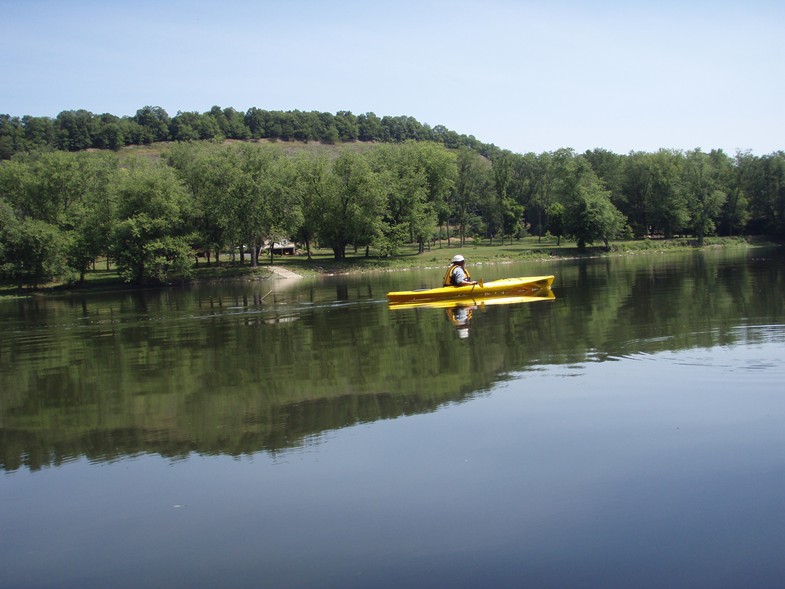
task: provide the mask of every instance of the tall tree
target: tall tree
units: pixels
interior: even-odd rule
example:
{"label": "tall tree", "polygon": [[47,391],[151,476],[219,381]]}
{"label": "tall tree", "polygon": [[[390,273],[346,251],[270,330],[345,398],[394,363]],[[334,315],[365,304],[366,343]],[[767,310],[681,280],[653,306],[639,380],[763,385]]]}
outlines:
{"label": "tall tree", "polygon": [[35,287],[62,274],[65,268],[65,257],[64,252],[67,247],[67,236],[54,225],[38,219],[30,218],[18,218],[8,215],[8,205],[0,200],[0,216],[4,222],[0,227],[0,249],[4,253],[0,263],[3,273],[17,280],[20,289],[26,284]]}
{"label": "tall tree", "polygon": [[394,253],[399,245],[405,241],[418,243],[420,254],[424,251],[425,241],[430,238],[437,220],[436,213],[439,201],[443,200],[450,189],[453,175],[452,158],[443,147],[430,143],[418,143],[410,141],[400,145],[381,145],[370,154],[376,173],[383,177],[383,185],[387,193],[387,206],[385,224],[386,247],[389,253]]}
{"label": "tall tree", "polygon": [[[493,185],[496,197],[495,201],[496,209],[493,215],[488,217],[486,223],[490,229],[489,238],[500,231],[502,238],[509,237],[512,242],[513,236],[520,234],[521,226],[525,212],[525,207],[514,199],[509,191],[513,184],[513,156],[506,150],[495,155],[492,160]],[[492,219],[495,219],[496,227],[492,223]]]}
{"label": "tall tree", "polygon": [[785,152],[780,151],[772,154],[754,158],[751,167],[751,172],[745,180],[746,192],[750,200],[751,226],[756,233],[767,233],[774,236],[785,237]]}
{"label": "tall tree", "polygon": [[560,203],[564,205],[565,233],[575,238],[579,249],[584,249],[587,245],[601,241],[609,249],[609,240],[617,237],[624,224],[624,218],[620,211],[610,201],[610,191],[604,189],[602,184],[585,158],[578,157],[570,150],[561,150],[555,154],[555,165],[558,170],[554,192]]}
{"label": "tall tree", "polygon": [[137,110],[134,121],[144,129],[143,142],[148,143],[155,141],[167,141],[170,137],[169,125],[171,120],[168,114],[163,108],[156,106],[146,106],[141,109]]}
{"label": "tall tree", "polygon": [[97,129],[96,121],[93,114],[85,110],[78,110],[74,111],[64,111],[59,114],[56,120],[57,134],[56,144],[59,149],[70,151],[76,151],[83,150],[93,147],[94,139]]}
{"label": "tall tree", "polygon": [[232,191],[238,172],[237,162],[232,147],[193,143],[176,144],[167,153],[167,160],[174,168],[193,197],[195,212],[195,247],[201,252],[205,253],[209,264],[212,258],[211,252],[214,252],[216,262],[220,263],[221,250],[227,245],[234,242],[239,238],[234,231],[237,226],[236,219],[242,215],[233,209]]}
{"label": "tall tree", "polygon": [[481,198],[487,189],[489,181],[489,171],[485,161],[473,151],[465,148],[459,150],[457,161],[457,176],[451,201],[451,210],[458,227],[460,244],[465,245],[468,231],[472,218],[476,216],[476,212]]}
{"label": "tall tree", "polygon": [[586,245],[602,241],[606,249],[610,247],[609,240],[617,237],[624,225],[624,219],[622,215],[611,202],[609,192],[602,189],[599,183],[581,184],[572,199],[565,206],[566,232],[576,240],[578,249],[585,249]]}
{"label": "tall tree", "polygon": [[106,153],[84,154],[75,154],[78,163],[81,192],[68,209],[64,228],[69,236],[67,252],[67,261],[69,269],[83,282],[87,271],[99,256],[108,254],[111,242],[111,234],[116,217],[116,205],[112,188],[118,173],[118,159]]}
{"label": "tall tree", "polygon": [[319,231],[320,242],[332,248],[336,261],[346,258],[346,248],[350,245],[365,247],[373,243],[381,234],[381,221],[385,206],[385,195],[378,177],[372,170],[365,156],[349,151],[342,153],[333,164],[333,180],[331,188],[322,195],[320,205],[323,214]]}
{"label": "tall tree", "polygon": [[728,165],[724,173],[727,190],[727,197],[721,213],[718,228],[721,234],[734,235],[742,233],[746,228],[749,217],[749,201],[746,195],[746,177],[749,172],[749,154],[738,151],[732,164]]}
{"label": "tall tree", "polygon": [[700,247],[704,244],[705,235],[714,231],[716,222],[726,198],[726,193],[721,190],[719,162],[701,151],[697,149],[686,153],[684,176],[684,183],[688,205],[691,215],[691,223]]}
{"label": "tall tree", "polygon": [[308,259],[312,258],[311,247],[316,240],[323,215],[322,205],[330,200],[329,192],[335,188],[335,184],[332,180],[330,162],[327,157],[303,151],[297,154],[294,161],[295,178],[291,185],[291,191],[290,196],[301,210],[302,214],[301,222],[293,234],[296,240],[305,244]]}
{"label": "tall tree", "polygon": [[655,153],[646,155],[643,160],[646,175],[645,196],[645,204],[649,226],[649,233],[662,232],[665,238],[670,238],[677,232],[683,231],[689,223],[690,215],[684,190],[683,181],[684,155],[679,151],[661,149]]}
{"label": "tall tree", "polygon": [[270,242],[271,250],[274,240],[291,235],[301,223],[301,212],[294,197],[290,193],[291,173],[288,160],[283,157],[283,151],[275,147],[246,144],[241,144],[235,150],[235,154],[238,173],[231,189],[235,205],[236,219],[241,237],[252,248],[252,265],[258,264],[258,254],[265,241]]}
{"label": "tall tree", "polygon": [[192,199],[172,168],[164,164],[139,158],[130,161],[128,168],[121,171],[115,186],[118,209],[118,220],[113,229],[112,242],[112,252],[122,276],[130,282],[166,281],[172,273],[188,276],[191,271],[192,248]]}
{"label": "tall tree", "polygon": [[337,111],[334,122],[340,141],[347,142],[352,142],[357,140],[359,136],[358,118],[349,111]]}

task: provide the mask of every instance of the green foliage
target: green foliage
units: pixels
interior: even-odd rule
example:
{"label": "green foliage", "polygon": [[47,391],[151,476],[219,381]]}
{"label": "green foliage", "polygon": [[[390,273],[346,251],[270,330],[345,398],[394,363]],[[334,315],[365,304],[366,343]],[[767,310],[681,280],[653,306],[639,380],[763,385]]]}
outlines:
{"label": "green foliage", "polygon": [[154,141],[167,141],[170,137],[170,118],[167,112],[160,107],[146,106],[137,111],[132,120],[142,129],[141,138],[141,143],[150,143]]}
{"label": "green foliage", "polygon": [[490,168],[487,161],[481,158],[474,152],[468,149],[463,149],[458,152],[457,165],[457,176],[450,204],[452,215],[458,226],[458,234],[461,244],[465,244],[467,237],[483,233],[481,227],[483,223],[478,213],[482,210],[489,211],[494,207],[490,201],[493,196],[491,186]]}
{"label": "green foliage", "polygon": [[385,190],[387,202],[383,233],[385,255],[395,254],[403,243],[418,243],[420,252],[424,251],[424,242],[430,237],[437,222],[436,212],[449,190],[454,174],[452,160],[444,149],[434,144],[408,142],[401,145],[381,146],[371,153],[371,163]]}
{"label": "green foliage", "polygon": [[574,199],[568,205],[565,212],[568,220],[565,226],[566,233],[571,236],[577,241],[578,249],[585,249],[586,245],[602,241],[607,249],[609,245],[609,240],[617,237],[624,225],[624,219],[621,213],[611,203],[608,192],[600,189],[595,185],[580,188]]}
{"label": "green foliage", "polygon": [[3,206],[4,212],[2,216],[5,218],[0,236],[0,251],[3,255],[2,272],[17,281],[19,286],[28,285],[34,288],[62,274],[65,268],[65,253],[68,243],[68,237],[53,225],[44,221],[30,218],[17,220],[9,215],[7,206]]}
{"label": "green foliage", "polygon": [[113,231],[111,252],[124,279],[139,284],[148,281],[165,281],[174,273],[187,276],[190,271],[192,203],[184,187],[170,167],[145,160],[133,160],[128,168],[122,170],[117,180],[116,191],[118,206],[118,219]]}
{"label": "green foliage", "polygon": [[385,209],[385,195],[379,175],[373,171],[366,157],[352,152],[344,152],[334,161],[332,179],[319,201],[318,208],[323,212],[317,229],[322,244],[333,249],[335,260],[345,259],[347,246],[368,247],[383,235],[382,216]]}
{"label": "green foliage", "polygon": [[556,202],[549,206],[546,212],[548,221],[547,226],[547,231],[551,234],[556,236],[559,244],[564,231],[566,209],[561,203]]}
{"label": "green foliage", "polygon": [[716,221],[727,198],[726,193],[720,190],[720,169],[714,165],[716,160],[698,150],[687,153],[684,177],[684,182],[691,218],[692,227],[698,239],[698,244],[703,245],[704,236],[714,232]]}

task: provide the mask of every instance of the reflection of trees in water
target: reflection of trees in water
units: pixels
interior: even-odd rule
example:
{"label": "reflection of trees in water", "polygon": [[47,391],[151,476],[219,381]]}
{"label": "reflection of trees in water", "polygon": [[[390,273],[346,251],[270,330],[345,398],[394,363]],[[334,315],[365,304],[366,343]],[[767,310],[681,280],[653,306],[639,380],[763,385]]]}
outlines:
{"label": "reflection of trees in water", "polygon": [[[83,298],[33,299],[12,303],[14,325],[0,347],[0,469],[39,468],[81,456],[96,460],[113,460],[143,452],[175,457],[191,453],[239,455],[293,448],[326,431],[359,423],[430,411],[489,388],[503,375],[539,364],[568,364],[631,354],[731,344],[748,335],[738,329],[756,318],[777,324],[785,314],[785,265],[766,260],[725,264],[709,255],[698,264],[640,263],[635,272],[617,272],[618,260],[611,259],[565,267],[559,275],[570,291],[552,304],[472,309],[469,345],[457,344],[453,325],[440,309],[413,309],[391,313],[383,304],[319,306],[319,295],[331,302],[337,293],[279,294],[263,299],[211,290],[183,295],[167,290]],[[275,303],[304,295],[309,302],[288,315]],[[357,299],[359,289],[344,291],[350,301]],[[259,284],[261,297],[270,289]]]}

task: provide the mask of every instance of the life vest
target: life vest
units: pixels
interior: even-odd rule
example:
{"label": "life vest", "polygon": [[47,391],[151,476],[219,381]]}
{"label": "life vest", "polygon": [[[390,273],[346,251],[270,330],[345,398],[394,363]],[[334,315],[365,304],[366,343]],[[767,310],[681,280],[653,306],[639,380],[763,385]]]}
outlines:
{"label": "life vest", "polygon": [[[454,269],[460,266],[459,264],[451,264],[446,273],[443,279],[443,286],[460,286],[453,283],[453,273]],[[470,275],[468,271],[467,271],[464,266],[463,270],[467,279],[470,279]]]}

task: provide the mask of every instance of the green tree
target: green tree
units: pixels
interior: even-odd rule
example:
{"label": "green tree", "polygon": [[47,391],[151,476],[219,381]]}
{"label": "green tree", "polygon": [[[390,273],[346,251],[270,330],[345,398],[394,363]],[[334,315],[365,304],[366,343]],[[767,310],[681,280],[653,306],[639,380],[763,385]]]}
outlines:
{"label": "green tree", "polygon": [[379,117],[372,112],[362,114],[357,116],[358,133],[360,141],[383,141],[385,138],[385,133]]}
{"label": "green tree", "polygon": [[432,151],[437,146],[410,142],[399,145],[378,146],[370,155],[374,170],[379,176],[387,194],[387,203],[384,230],[384,245],[380,248],[383,254],[394,253],[403,242],[417,242],[421,254],[424,250],[425,240],[429,239],[437,220],[435,212],[434,199],[439,198],[443,188],[444,180],[441,176],[441,166],[438,155]]}
{"label": "green tree", "polygon": [[241,215],[234,207],[232,192],[239,170],[234,148],[227,146],[216,146],[208,144],[188,143],[182,143],[172,146],[168,153],[166,160],[176,171],[181,180],[191,193],[195,210],[194,215],[195,233],[193,245],[201,252],[205,252],[209,265],[214,251],[216,261],[220,264],[220,253],[225,246],[238,240],[236,232],[237,220]]}
{"label": "green tree", "polygon": [[345,259],[347,246],[367,247],[381,235],[381,221],[385,206],[385,193],[382,188],[378,175],[373,172],[365,156],[351,152],[344,152],[333,162],[331,187],[322,195],[319,206],[323,213],[318,233],[320,242],[332,248],[336,260]]}
{"label": "green tree", "polygon": [[419,161],[424,168],[426,176],[427,199],[435,213],[440,227],[448,221],[449,215],[448,201],[454,188],[457,177],[457,157],[455,153],[447,149],[443,145],[433,142],[416,143]]}
{"label": "green tree", "polygon": [[[521,227],[525,212],[525,207],[513,198],[510,191],[513,186],[513,155],[505,150],[494,156],[492,163],[493,187],[495,191],[495,211],[488,218],[487,222],[490,227],[489,238],[500,232],[503,240],[507,236],[511,239],[516,235],[520,235]],[[490,224],[493,218],[495,225]]]}
{"label": "green tree", "polygon": [[649,155],[642,152],[634,152],[624,158],[622,166],[622,174],[620,194],[614,201],[618,207],[626,217],[635,237],[642,238],[648,235],[651,229],[647,213],[649,186]]}
{"label": "green tree", "polygon": [[78,173],[80,192],[68,208],[62,228],[69,236],[66,252],[68,268],[79,277],[80,282],[84,281],[86,272],[100,255],[108,255],[111,242],[111,234],[116,216],[116,210],[112,186],[116,180],[118,159],[111,155],[102,153],[92,154],[79,153],[74,155],[79,166]]}
{"label": "green tree", "polygon": [[586,159],[605,188],[611,192],[611,198],[615,205],[620,196],[623,178],[623,168],[624,156],[616,154],[606,149],[597,148],[585,152],[582,157]]}
{"label": "green tree", "polygon": [[746,195],[746,177],[749,172],[749,154],[740,151],[736,154],[733,164],[728,165],[723,174],[726,178],[724,183],[727,188],[727,197],[721,213],[718,227],[721,233],[727,235],[735,235],[741,233],[745,230],[750,217],[749,210],[749,201]]}
{"label": "green tree", "polygon": [[143,130],[143,134],[141,143],[150,143],[154,141],[167,141],[170,137],[169,125],[171,120],[168,114],[163,108],[156,106],[146,106],[141,109],[137,110],[134,120]]}
{"label": "green tree", "polygon": [[624,225],[624,218],[620,211],[610,201],[610,191],[604,189],[602,184],[585,158],[578,157],[570,150],[561,150],[556,153],[555,164],[557,170],[557,180],[554,187],[554,193],[560,203],[564,205],[565,233],[575,238],[579,249],[584,249],[587,245],[601,241],[609,249],[609,241],[618,235]]}
{"label": "green tree", "polygon": [[293,233],[293,237],[299,242],[305,244],[308,259],[312,258],[311,246],[315,242],[323,216],[322,207],[324,203],[329,201],[329,191],[335,188],[329,161],[326,156],[304,151],[296,154],[293,166],[295,173],[295,177],[291,185],[292,190],[290,196],[295,201],[302,211],[302,217],[299,225]]}
{"label": "green tree", "polygon": [[662,149],[653,154],[648,154],[645,159],[646,176],[645,200],[646,204],[647,218],[653,231],[661,230],[666,238],[670,238],[677,232],[684,230],[689,222],[690,214],[683,186],[684,155],[680,151]]}
{"label": "green tree", "polygon": [[713,232],[716,226],[716,222],[726,198],[726,193],[721,190],[719,163],[715,164],[710,156],[697,149],[687,153],[685,162],[684,183],[688,205],[691,215],[691,223],[696,235],[699,247],[703,245],[705,235]]}
{"label": "green tree", "polygon": [[10,203],[0,196],[0,268],[4,275],[17,281],[20,289],[26,284],[35,288],[41,284],[61,274],[65,266],[65,250],[67,246],[67,237],[57,227],[44,221],[32,218],[19,218],[14,212]]}
{"label": "green tree", "polygon": [[169,132],[172,139],[176,141],[194,141],[200,139],[199,128],[201,116],[195,112],[178,112],[171,120],[169,124]]}
{"label": "green tree", "polygon": [[571,150],[561,150],[556,152],[539,154],[534,161],[534,167],[531,180],[533,184],[531,191],[530,208],[536,216],[536,220],[531,218],[531,224],[535,226],[538,242],[541,240],[547,219],[546,210],[555,202],[557,197],[555,185],[559,177],[558,168],[564,160],[569,161],[575,156]]}
{"label": "green tree", "polygon": [[754,158],[748,162],[748,172],[744,180],[745,190],[750,202],[750,225],[755,233],[766,233],[780,238],[785,237],[785,152],[780,151],[772,154]]}
{"label": "green tree", "polygon": [[236,111],[233,107],[225,108],[221,111],[216,105],[211,109],[210,114],[215,118],[218,125],[223,136],[229,139],[241,140],[250,138],[250,134],[249,130],[245,124],[243,113]]}
{"label": "green tree", "polygon": [[457,176],[451,201],[451,209],[452,215],[458,227],[459,237],[461,246],[465,245],[468,230],[478,208],[481,198],[488,188],[489,180],[489,173],[487,162],[471,150],[464,148],[459,151],[457,161]]}
{"label": "green tree", "polygon": [[25,149],[36,149],[45,150],[53,148],[55,143],[56,133],[54,122],[50,117],[35,117],[26,115],[21,118],[23,131],[26,142]]}
{"label": "green tree", "polygon": [[118,210],[118,219],[112,234],[112,253],[120,271],[126,280],[138,283],[150,281],[165,281],[174,274],[189,276],[191,269],[192,250],[190,244],[193,238],[191,229],[192,202],[186,189],[169,166],[142,159],[130,160],[128,168],[121,169],[115,186]]}
{"label": "green tree", "polygon": [[283,157],[283,151],[274,147],[251,144],[240,144],[235,151],[237,174],[231,188],[234,203],[235,219],[240,236],[252,249],[252,265],[258,264],[258,253],[265,240],[272,242],[292,235],[301,222],[301,210],[297,205],[296,199],[290,195],[292,176],[288,161]]}
{"label": "green tree", "polygon": [[57,135],[56,144],[59,149],[70,151],[75,151],[84,150],[93,147],[95,135],[97,131],[97,126],[95,118],[93,114],[85,110],[77,110],[75,111],[63,111],[57,117],[56,121]]}
{"label": "green tree", "polygon": [[347,142],[352,142],[357,140],[359,136],[358,118],[349,111],[337,111],[335,118],[335,125],[340,141]]}
{"label": "green tree", "polygon": [[564,232],[565,222],[565,216],[566,212],[565,208],[561,203],[555,202],[550,205],[547,211],[547,230],[553,235],[557,237],[557,245],[560,245],[561,238]]}
{"label": "green tree", "polygon": [[598,184],[580,185],[575,196],[565,207],[565,217],[567,221],[565,225],[566,232],[576,240],[578,249],[585,249],[586,245],[602,241],[606,249],[610,247],[609,240],[615,238],[621,231],[624,225],[624,217],[610,201],[610,193],[603,190]]}
{"label": "green tree", "polygon": [[95,146],[102,149],[108,149],[116,151],[125,145],[126,138],[122,125],[118,122],[109,122],[101,125],[95,137]]}

